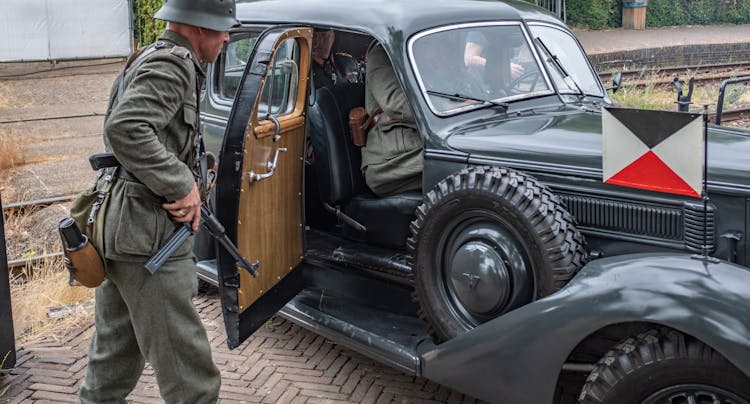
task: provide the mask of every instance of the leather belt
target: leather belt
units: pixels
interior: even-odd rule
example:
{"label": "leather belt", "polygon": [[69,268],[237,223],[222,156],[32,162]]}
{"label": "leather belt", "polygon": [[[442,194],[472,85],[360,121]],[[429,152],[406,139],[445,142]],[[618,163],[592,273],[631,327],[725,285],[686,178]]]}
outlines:
{"label": "leather belt", "polygon": [[141,181],[122,167],[118,170],[118,177],[128,181],[139,183],[141,183]]}

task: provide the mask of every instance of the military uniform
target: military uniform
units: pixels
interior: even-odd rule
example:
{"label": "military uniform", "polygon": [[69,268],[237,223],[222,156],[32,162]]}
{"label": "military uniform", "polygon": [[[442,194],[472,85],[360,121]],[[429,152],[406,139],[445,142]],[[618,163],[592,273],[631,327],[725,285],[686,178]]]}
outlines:
{"label": "military uniform", "polygon": [[91,341],[87,374],[80,392],[79,402],[121,402],[134,387],[144,368],[144,358],[152,364],[162,397],[169,403],[209,403],[217,401],[220,382],[219,372],[212,360],[206,332],[191,301],[198,289],[191,240],[183,245],[153,276],[142,265],[169,236],[175,227],[162,203],[183,198],[191,191],[195,183],[191,167],[196,142],[198,107],[197,91],[204,76],[189,41],[175,32],[166,31],[157,41],[156,48],[138,59],[128,68],[120,95],[116,81],[110,95],[110,111],[105,119],[104,141],[106,149],[114,153],[122,165],[110,191],[110,198],[104,213],[101,245],[97,246],[105,258],[107,279],[96,289],[95,332]]}
{"label": "military uniform", "polygon": [[362,170],[368,185],[377,196],[383,196],[420,189],[423,166],[423,143],[417,129],[414,117],[388,57],[382,46],[377,45],[368,53],[367,64],[365,106],[368,113],[373,114],[379,107],[384,112],[379,116],[377,125],[369,131],[366,145],[362,150]]}
{"label": "military uniform", "polygon": [[316,89],[323,87],[332,87],[337,84],[344,83],[360,83],[359,66],[357,62],[351,55],[344,53],[338,53],[325,59],[314,57],[312,64],[313,82]]}

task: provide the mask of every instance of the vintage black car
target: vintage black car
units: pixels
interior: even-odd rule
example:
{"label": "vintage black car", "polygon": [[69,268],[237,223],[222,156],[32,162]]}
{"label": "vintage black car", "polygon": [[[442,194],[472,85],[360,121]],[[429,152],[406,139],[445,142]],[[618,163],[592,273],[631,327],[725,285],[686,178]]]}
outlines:
{"label": "vintage black car", "polygon": [[[410,374],[426,377],[487,401],[506,403],[631,403],[750,403],[750,277],[746,234],[750,208],[750,139],[747,132],[712,126],[709,134],[708,205],[698,199],[621,187],[602,183],[602,108],[612,102],[572,32],[555,17],[534,5],[514,0],[305,1],[265,0],[237,4],[242,26],[234,30],[219,60],[210,67],[201,107],[202,127],[208,146],[220,155],[213,209],[246,258],[260,262],[258,279],[238,267],[229,254],[207,242],[197,242],[200,279],[219,285],[230,348],[237,346],[275,313]],[[423,190],[379,198],[369,192],[360,172],[360,149],[351,144],[348,111],[364,104],[365,53],[374,40],[385,48],[409,103],[424,143]],[[356,72],[330,86],[316,87],[311,81],[311,39],[314,29],[335,30],[335,52],[348,55]],[[470,72],[463,66],[466,39],[471,31],[486,37],[488,74]],[[522,74],[511,74],[511,63],[522,67]],[[693,256],[707,250],[713,258]]]}

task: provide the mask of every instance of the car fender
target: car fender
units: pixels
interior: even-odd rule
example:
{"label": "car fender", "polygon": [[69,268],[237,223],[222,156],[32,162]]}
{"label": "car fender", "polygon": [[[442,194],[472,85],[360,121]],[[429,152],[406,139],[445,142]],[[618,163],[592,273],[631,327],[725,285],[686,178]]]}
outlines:
{"label": "car fender", "polygon": [[560,291],[488,322],[467,333],[428,350],[422,354],[422,373],[426,377],[490,402],[552,403],[560,369],[572,350],[589,335],[606,326],[631,322],[646,322],[670,327],[699,339],[720,353],[747,375],[750,371],[750,276],[748,268],[723,261],[698,259],[686,254],[666,254],[652,253],[626,255],[597,260],[588,264]]}

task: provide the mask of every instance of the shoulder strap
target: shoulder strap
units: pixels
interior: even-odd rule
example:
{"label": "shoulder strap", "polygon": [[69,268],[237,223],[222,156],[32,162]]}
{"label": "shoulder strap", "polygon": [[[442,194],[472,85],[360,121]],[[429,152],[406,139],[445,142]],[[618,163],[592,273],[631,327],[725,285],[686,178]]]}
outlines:
{"label": "shoulder strap", "polygon": [[141,48],[135,52],[128,60],[126,64],[117,79],[118,81],[118,88],[113,106],[118,102],[125,90],[125,79],[128,68],[144,61],[147,56],[157,50],[162,49],[170,49],[175,47],[175,44],[168,41],[159,41],[146,47]]}

